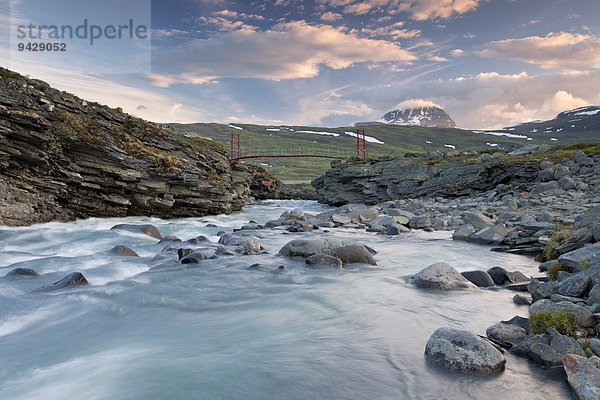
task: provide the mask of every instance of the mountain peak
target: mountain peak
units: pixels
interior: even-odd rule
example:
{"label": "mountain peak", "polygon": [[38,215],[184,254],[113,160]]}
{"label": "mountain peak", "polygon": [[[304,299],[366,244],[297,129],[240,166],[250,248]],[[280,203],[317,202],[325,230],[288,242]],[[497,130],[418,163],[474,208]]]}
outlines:
{"label": "mountain peak", "polygon": [[457,128],[456,124],[448,114],[442,108],[435,106],[424,106],[422,107],[418,107],[398,109],[386,113],[379,122],[397,125],[406,125],[428,127]]}

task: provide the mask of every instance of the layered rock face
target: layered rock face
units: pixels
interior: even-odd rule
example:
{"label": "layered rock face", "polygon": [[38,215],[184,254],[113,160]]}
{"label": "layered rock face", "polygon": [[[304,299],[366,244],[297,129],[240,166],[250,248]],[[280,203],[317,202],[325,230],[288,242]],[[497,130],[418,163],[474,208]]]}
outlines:
{"label": "layered rock face", "polygon": [[[515,186],[526,186],[536,178],[538,168],[534,160],[503,160],[486,155],[491,159],[479,160],[467,163],[460,157],[443,158],[439,155],[424,155],[418,156],[409,154],[405,157],[363,162],[332,162],[332,169],[312,182],[317,192],[319,201],[332,205],[355,203],[375,204],[395,199],[441,196],[448,197],[470,196],[493,190],[500,184],[511,184]],[[436,156],[440,159],[430,159]]]}
{"label": "layered rock face", "polygon": [[170,218],[225,213],[240,209],[250,198],[271,198],[280,183],[271,177],[261,168],[229,161],[225,151],[214,143],[189,137],[130,116],[117,109],[86,102],[70,94],[53,89],[43,82],[24,78],[0,68],[0,181],[0,224],[20,225],[90,217],[117,217],[131,215],[144,215]]}

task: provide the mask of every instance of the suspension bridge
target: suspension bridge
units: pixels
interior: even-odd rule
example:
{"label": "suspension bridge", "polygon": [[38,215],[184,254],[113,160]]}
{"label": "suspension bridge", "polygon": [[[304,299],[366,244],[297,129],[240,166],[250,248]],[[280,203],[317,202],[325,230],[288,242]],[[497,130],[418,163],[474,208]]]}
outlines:
{"label": "suspension bridge", "polygon": [[267,158],[317,158],[340,159],[346,159],[352,157],[358,157],[367,158],[366,136],[364,130],[357,130],[356,139],[356,148],[348,148],[346,149],[334,146],[327,146],[311,145],[303,146],[249,147],[242,147],[240,143],[240,133],[231,133],[231,143],[230,158],[237,161],[246,159]]}

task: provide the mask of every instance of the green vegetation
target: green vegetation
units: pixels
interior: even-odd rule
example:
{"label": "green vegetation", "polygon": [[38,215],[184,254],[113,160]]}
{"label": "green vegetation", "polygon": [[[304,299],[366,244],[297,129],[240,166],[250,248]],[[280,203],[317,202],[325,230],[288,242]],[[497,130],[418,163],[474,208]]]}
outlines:
{"label": "green vegetation", "polygon": [[590,260],[586,258],[579,264],[579,268],[582,270],[587,270],[591,268],[591,265]]}
{"label": "green vegetation", "polygon": [[549,243],[547,243],[542,253],[539,254],[535,259],[542,262],[553,260],[559,256],[556,251],[557,247],[567,242],[573,233],[572,226],[571,229],[565,229],[552,233],[551,239]]}
{"label": "green vegetation", "polygon": [[555,281],[556,281],[558,272],[562,270],[562,265],[558,263],[557,263],[550,266],[547,271],[547,274],[550,280]]}
{"label": "green vegetation", "polygon": [[[188,136],[195,136],[200,139],[209,138],[222,145],[228,151],[230,150],[231,134],[240,135],[240,144],[243,149],[260,147],[265,148],[334,148],[352,154],[356,153],[356,138],[347,135],[343,132],[355,132],[360,127],[321,128],[313,127],[289,126],[280,130],[266,130],[280,128],[248,124],[234,124],[244,131],[223,124],[209,123],[197,123],[195,124],[174,124],[172,128]],[[444,145],[454,145],[459,152],[473,150],[493,154],[503,150],[486,146],[489,142],[505,146],[519,147],[530,143],[523,139],[498,136],[485,135],[467,130],[440,128],[427,128],[411,126],[402,126],[381,124],[361,127],[367,135],[376,138],[386,144],[367,143],[368,158],[375,158],[401,156],[408,152],[423,153],[432,150],[447,152],[453,150]],[[273,175],[282,180],[311,180],[321,175],[330,168],[331,159],[313,158],[261,158],[245,160],[246,163],[263,164]],[[568,157],[580,148],[587,153],[593,154],[600,151],[600,143],[591,143],[574,145],[570,144],[581,140],[581,136],[577,135],[572,138],[561,136],[561,141],[567,145],[553,146],[548,154],[540,152],[539,157],[545,159]],[[534,137],[536,144],[554,145],[549,135],[528,133],[528,137]],[[525,157],[499,157],[494,160],[510,162],[518,162],[529,158]],[[330,132],[340,136],[319,135],[300,131]],[[425,163],[432,164],[440,162],[424,160]],[[462,158],[466,160],[470,157],[457,156],[456,160]]]}
{"label": "green vegetation", "polygon": [[529,320],[531,332],[535,334],[544,334],[549,327],[553,328],[558,332],[564,335],[575,337],[575,331],[577,316],[575,313],[569,312],[562,310],[547,310],[545,311],[536,312],[531,314]]}
{"label": "green vegetation", "polygon": [[51,87],[45,82],[36,79],[32,79],[28,76],[25,76],[13,71],[0,67],[0,77],[3,79],[13,79],[22,80],[39,90],[44,91],[49,90]]}

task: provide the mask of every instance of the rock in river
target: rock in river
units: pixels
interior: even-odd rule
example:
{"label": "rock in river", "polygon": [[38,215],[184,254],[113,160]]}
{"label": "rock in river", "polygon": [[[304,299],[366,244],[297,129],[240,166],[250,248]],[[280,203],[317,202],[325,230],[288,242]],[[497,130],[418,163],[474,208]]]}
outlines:
{"label": "rock in river", "polygon": [[467,271],[461,273],[464,277],[474,284],[479,287],[485,287],[496,286],[493,280],[487,272],[482,270],[476,270],[474,271]]}
{"label": "rock in river", "polygon": [[334,255],[340,259],[343,264],[362,264],[377,265],[373,257],[369,251],[363,245],[359,244],[354,244],[346,246],[340,247],[335,250]]}
{"label": "rock in river", "polygon": [[503,369],[506,361],[502,353],[493,345],[489,342],[469,332],[450,328],[439,328],[432,334],[427,343],[425,351],[425,356],[428,361],[440,367],[446,368],[454,372],[463,372],[492,373]]}
{"label": "rock in river", "polygon": [[111,230],[126,230],[126,231],[142,233],[157,239],[162,240],[163,238],[159,230],[154,225],[148,224],[141,225],[131,224],[119,224],[112,227]]}
{"label": "rock in river", "polygon": [[33,291],[32,293],[49,292],[88,284],[88,282],[84,275],[79,272],[73,272],[60,280],[52,284],[41,287]]}
{"label": "rock in river", "polygon": [[524,340],[527,335],[527,333],[525,329],[519,326],[511,324],[503,323],[499,323],[489,327],[486,331],[487,337],[492,341],[504,347],[511,348],[511,347],[520,343]]}
{"label": "rock in river", "polygon": [[115,245],[110,251],[115,254],[123,256],[135,257],[139,257],[139,256],[135,251],[128,247],[123,245]]}
{"label": "rock in river", "polygon": [[321,268],[327,268],[342,269],[343,265],[342,260],[336,257],[327,255],[320,254],[316,254],[311,256],[306,259],[306,264],[314,267]]}
{"label": "rock in river", "polygon": [[29,277],[34,276],[39,276],[39,275],[35,270],[27,268],[15,268],[5,275],[8,276],[25,276]]}
{"label": "rock in river", "polygon": [[450,265],[443,262],[433,264],[422,270],[412,277],[410,281],[418,287],[423,288],[445,290],[468,289],[472,289],[477,288],[474,284],[470,282]]}

